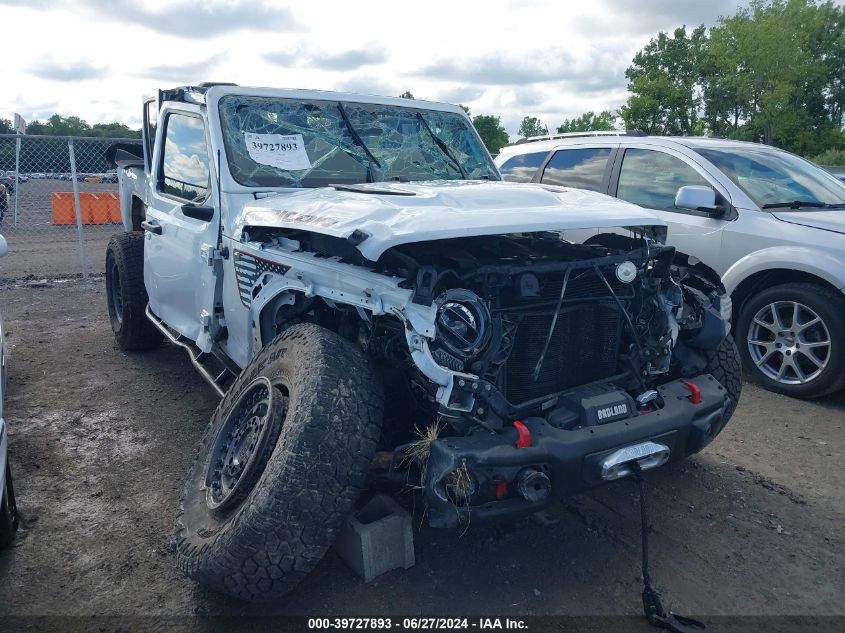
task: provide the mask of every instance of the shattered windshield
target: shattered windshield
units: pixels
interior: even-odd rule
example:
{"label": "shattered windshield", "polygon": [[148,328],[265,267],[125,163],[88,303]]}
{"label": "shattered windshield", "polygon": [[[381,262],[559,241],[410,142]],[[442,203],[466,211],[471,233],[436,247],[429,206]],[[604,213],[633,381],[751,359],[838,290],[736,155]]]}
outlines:
{"label": "shattered windshield", "polygon": [[225,145],[232,175],[239,184],[255,187],[319,187],[331,184],[355,184],[364,182],[481,179],[499,180],[499,176],[477,136],[466,118],[456,113],[386,105],[330,101],[315,101],[234,95],[221,97],[219,105]]}

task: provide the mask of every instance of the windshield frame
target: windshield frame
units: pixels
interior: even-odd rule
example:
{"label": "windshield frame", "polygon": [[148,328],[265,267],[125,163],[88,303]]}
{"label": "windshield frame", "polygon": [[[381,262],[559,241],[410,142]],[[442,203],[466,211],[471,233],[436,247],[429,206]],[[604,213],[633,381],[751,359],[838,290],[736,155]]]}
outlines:
{"label": "windshield frame", "polygon": [[[355,107],[394,108],[407,110],[407,117],[416,117],[417,113],[454,118],[456,129],[464,138],[472,152],[461,156],[472,156],[472,166],[476,172],[481,172],[479,179],[498,181],[501,177],[489,153],[466,113],[456,106],[387,97],[381,98],[365,98],[361,95],[307,91],[256,89],[246,90],[212,90],[207,102],[209,119],[217,137],[219,147],[225,155],[227,164],[223,172],[225,189],[231,191],[270,191],[285,190],[298,191],[304,189],[329,187],[335,182],[326,182],[326,178],[316,184],[301,184],[279,177],[278,182],[258,183],[245,178],[234,169],[233,160],[243,159],[243,152],[232,149],[230,140],[231,130],[225,129],[226,118],[223,112],[224,100],[230,97],[245,99],[270,99],[283,102],[302,103],[318,102],[323,106],[331,105],[335,107],[342,104],[346,108]],[[351,138],[342,140],[343,144],[328,142],[341,148],[337,154],[346,154],[361,164],[361,175],[346,179],[338,178],[337,184],[363,184],[370,180],[365,174],[369,166],[375,168],[379,176],[375,181],[394,182],[398,179],[381,177],[389,171],[378,170],[378,165],[368,160],[360,160],[347,150],[364,151],[358,143],[353,140],[352,131],[347,129]],[[456,177],[441,177],[436,173],[424,178],[415,177],[398,180],[416,182],[461,180],[456,171]],[[425,140],[435,142],[433,137],[423,128],[419,135]],[[448,155],[436,148],[436,152],[444,162],[452,164]],[[375,148],[374,153],[378,154],[383,148]]]}
{"label": "windshield frame", "polygon": [[[742,145],[717,146],[713,145],[692,147],[699,156],[707,161],[735,187],[740,190],[757,209],[763,212],[784,211],[841,209],[845,203],[845,184],[823,168],[799,156],[772,146],[750,144]],[[758,192],[750,191],[748,186],[741,181],[737,172],[728,168],[722,160],[718,160],[721,156],[736,157],[742,160],[752,160],[756,157],[768,157],[784,163],[791,163],[806,174],[819,177],[816,183],[833,185],[827,188],[841,194],[842,200],[819,200],[814,194],[809,199],[806,194],[797,193],[776,195],[773,186],[771,196],[766,198]],[[779,207],[767,208],[763,205],[777,203],[791,203],[797,200],[813,200],[814,197],[818,203],[825,203],[824,207],[817,205],[800,206],[791,208],[785,204]],[[784,175],[789,175],[789,172],[780,172]]]}

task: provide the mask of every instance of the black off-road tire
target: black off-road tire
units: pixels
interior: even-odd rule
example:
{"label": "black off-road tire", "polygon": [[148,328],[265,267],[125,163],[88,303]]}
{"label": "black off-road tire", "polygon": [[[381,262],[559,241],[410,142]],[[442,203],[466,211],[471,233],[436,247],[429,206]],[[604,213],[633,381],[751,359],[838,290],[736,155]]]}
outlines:
{"label": "black off-road tire", "polygon": [[[751,297],[743,304],[737,320],[735,332],[743,365],[749,377],[755,382],[772,391],[797,398],[815,398],[824,396],[845,388],[845,298],[841,293],[826,287],[809,283],[788,283],[768,288]],[[749,333],[756,315],[767,306],[775,302],[796,303],[809,309],[821,319],[824,329],[807,330],[801,337],[821,333],[830,341],[826,365],[819,375],[802,384],[787,384],[767,375],[757,365],[751,355]],[[794,329],[790,322],[788,330]]]}
{"label": "black off-road tire", "polygon": [[720,428],[714,433],[714,437],[725,427],[733,415],[740,398],[742,390],[742,367],[739,352],[732,336],[728,335],[715,349],[706,352],[707,364],[703,372],[710,374],[724,387],[731,399],[723,417]]}
{"label": "black off-road tire", "polygon": [[5,476],[5,487],[3,497],[0,501],[0,549],[8,547],[13,540],[18,527],[19,520],[10,467],[7,460]]}
{"label": "black off-road tire", "polygon": [[112,237],[108,245],[106,256],[106,290],[109,316],[114,336],[120,348],[126,351],[137,351],[154,349],[160,346],[164,335],[146,318],[145,311],[149,300],[144,284],[143,264],[144,232],[126,232]]}
{"label": "black off-road tire", "polygon": [[[190,577],[214,589],[247,601],[264,602],[280,597],[300,582],[325,554],[365,485],[367,470],[377,447],[383,411],[383,388],[362,351],[337,334],[313,324],[297,324],[284,331],[258,354],[232,385],[214,413],[187,477],[176,522],[175,538],[178,566]],[[231,425],[230,418],[249,389],[266,378],[284,398],[282,408],[269,407],[273,416],[284,416],[274,438],[255,459],[264,460],[247,489],[225,508],[210,509],[207,485],[210,464],[220,437],[232,437],[222,432]]]}

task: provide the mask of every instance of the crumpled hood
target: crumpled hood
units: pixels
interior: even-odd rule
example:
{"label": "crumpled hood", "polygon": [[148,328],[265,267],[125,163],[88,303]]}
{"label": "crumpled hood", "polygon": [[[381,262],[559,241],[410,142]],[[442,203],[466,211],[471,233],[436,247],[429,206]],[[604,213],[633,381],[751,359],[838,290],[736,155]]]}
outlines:
{"label": "crumpled hood", "polygon": [[777,211],[772,213],[776,218],[782,221],[824,230],[845,234],[845,209],[838,209],[836,210],[804,211]]}
{"label": "crumpled hood", "polygon": [[461,237],[537,231],[621,227],[663,226],[665,222],[637,206],[594,192],[535,184],[479,181],[444,181],[423,183],[378,183],[309,189],[272,195],[247,204],[236,227],[237,235],[248,226],[274,227],[305,230],[345,238],[358,231],[352,239],[366,258],[375,262],[385,250],[400,244]]}

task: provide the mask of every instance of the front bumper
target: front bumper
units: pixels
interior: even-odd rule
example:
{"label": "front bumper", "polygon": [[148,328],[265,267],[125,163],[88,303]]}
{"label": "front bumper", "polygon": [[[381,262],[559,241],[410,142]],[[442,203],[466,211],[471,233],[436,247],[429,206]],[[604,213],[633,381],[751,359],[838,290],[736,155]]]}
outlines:
{"label": "front bumper", "polygon": [[[454,527],[469,521],[494,519],[528,514],[539,510],[553,498],[561,498],[584,491],[605,482],[602,478],[602,465],[610,455],[621,448],[650,441],[669,448],[669,459],[677,459],[700,451],[720,432],[725,420],[729,397],[723,386],[708,373],[686,380],[699,387],[700,398],[691,398],[691,392],[681,379],[667,383],[657,388],[663,399],[663,408],[609,423],[584,426],[570,430],[553,426],[545,418],[533,417],[522,420],[530,435],[530,446],[516,446],[520,435],[514,426],[502,433],[485,432],[463,437],[446,437],[433,441],[426,469],[425,495],[430,523],[433,527]],[[530,501],[517,493],[519,479],[532,472],[544,474],[550,484],[550,495]],[[460,482],[462,494],[455,495],[455,481]]]}

